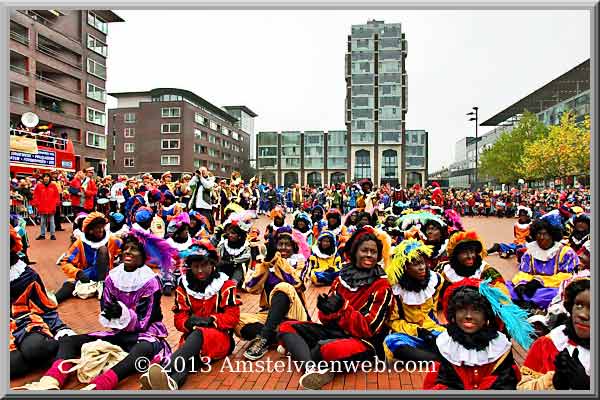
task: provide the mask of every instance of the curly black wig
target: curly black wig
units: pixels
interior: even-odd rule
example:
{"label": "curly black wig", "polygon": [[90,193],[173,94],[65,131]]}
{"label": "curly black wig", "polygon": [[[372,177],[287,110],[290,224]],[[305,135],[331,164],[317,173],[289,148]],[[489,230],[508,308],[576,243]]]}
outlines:
{"label": "curly black wig", "polygon": [[565,293],[564,306],[567,311],[571,314],[573,308],[575,299],[578,294],[586,290],[590,290],[590,279],[582,279],[580,280],[576,280],[570,284],[565,288]]}
{"label": "curly black wig", "polygon": [[441,233],[441,240],[442,242],[446,240],[449,236],[447,227],[443,227],[438,221],[432,220],[428,220],[425,224],[421,226],[421,232],[426,235],[426,231],[428,226],[433,225],[439,229]]}
{"label": "curly black wig", "polygon": [[530,236],[535,240],[538,233],[542,230],[546,230],[551,236],[554,242],[559,242],[562,238],[562,230],[553,225],[546,220],[542,219],[538,219],[531,223],[530,228]]}
{"label": "curly black wig", "polygon": [[578,223],[585,223],[588,225],[588,229],[589,231],[590,223],[590,218],[588,215],[584,214],[579,214],[573,218],[573,226],[574,226]]}

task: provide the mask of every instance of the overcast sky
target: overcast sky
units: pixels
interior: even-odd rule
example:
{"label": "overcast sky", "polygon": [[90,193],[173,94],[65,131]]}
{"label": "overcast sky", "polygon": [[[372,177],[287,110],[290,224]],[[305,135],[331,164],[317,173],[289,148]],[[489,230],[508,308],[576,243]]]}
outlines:
{"label": "overcast sky", "polygon": [[[260,115],[255,120],[255,130],[344,130],[344,57],[352,24],[365,24],[370,19],[383,20],[387,23],[401,23],[408,43],[406,66],[408,77],[408,96],[407,129],[426,129],[429,133],[429,170],[433,171],[452,162],[454,143],[462,137],[474,134],[474,126],[465,115],[474,106],[480,107],[480,122],[485,120],[590,57],[590,17],[587,11],[322,11],[213,11],[205,10],[168,11],[114,10],[127,22],[109,24],[107,92],[144,91],[159,87],[175,87],[190,90],[216,105],[245,105]],[[480,134],[487,132],[490,127],[480,127]],[[113,98],[108,104],[109,108],[117,106]]]}

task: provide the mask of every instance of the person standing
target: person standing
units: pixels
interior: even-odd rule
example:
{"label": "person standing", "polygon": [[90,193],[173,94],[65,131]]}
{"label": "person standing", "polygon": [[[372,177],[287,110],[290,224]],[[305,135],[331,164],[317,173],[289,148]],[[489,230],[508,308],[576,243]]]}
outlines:
{"label": "person standing", "polygon": [[85,212],[90,213],[94,210],[95,204],[95,197],[98,191],[97,186],[94,179],[94,167],[90,167],[85,169],[85,176],[81,184],[81,202]]}
{"label": "person standing", "polygon": [[73,178],[69,183],[68,191],[70,195],[71,202],[73,211],[73,215],[77,215],[83,211],[81,200],[81,186],[85,176],[83,171],[78,171]]}
{"label": "person standing", "polygon": [[59,204],[59,194],[57,186],[52,183],[52,179],[50,173],[44,173],[41,180],[35,187],[33,196],[32,205],[36,207],[41,218],[40,227],[41,227],[40,234],[35,240],[45,240],[46,230],[49,221],[50,229],[51,240],[56,240],[55,233],[55,225],[54,216],[57,204]]}
{"label": "person standing", "polygon": [[202,167],[196,171],[194,176],[190,181],[189,186],[192,190],[192,193],[188,207],[188,209],[192,209],[204,216],[209,220],[211,227],[215,227],[215,222],[212,210],[212,205],[211,192],[215,184],[215,178],[210,176],[206,167]]}

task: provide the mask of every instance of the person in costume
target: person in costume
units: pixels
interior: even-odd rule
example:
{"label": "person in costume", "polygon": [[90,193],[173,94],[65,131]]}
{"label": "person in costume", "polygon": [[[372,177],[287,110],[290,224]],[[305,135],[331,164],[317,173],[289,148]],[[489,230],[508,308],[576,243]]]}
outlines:
{"label": "person in costume", "polygon": [[570,315],[564,324],[558,326],[545,336],[538,338],[529,349],[521,370],[522,378],[517,387],[520,390],[589,390],[591,369],[590,354],[590,322],[591,318],[590,297],[590,277],[574,279],[564,290],[564,307]]}
{"label": "person in costume", "polygon": [[402,239],[402,233],[397,226],[397,221],[398,217],[392,214],[388,208],[388,213],[385,218],[383,223],[377,226],[377,228],[385,232],[391,237],[393,246],[398,245]]}
{"label": "person in costume", "polygon": [[438,335],[435,341],[441,360],[435,362],[435,366],[425,377],[423,389],[430,390],[515,390],[521,378],[519,368],[512,355],[512,344],[505,331],[523,348],[528,349],[533,341],[533,329],[526,320],[527,316],[520,308],[510,302],[510,298],[499,289],[490,285],[490,281],[468,278],[450,285],[443,298],[443,311],[448,322],[447,329]]}
{"label": "person in costume", "polygon": [[532,212],[530,208],[519,205],[517,213],[518,219],[513,228],[514,239],[512,243],[496,243],[488,250],[488,254],[492,254],[495,252],[499,252],[501,258],[508,258],[511,254],[516,254],[518,250],[524,248],[530,237],[530,229]]}
{"label": "person in costume", "polygon": [[72,244],[61,260],[61,267],[67,279],[56,293],[56,299],[58,303],[72,297],[77,281],[84,283],[95,282],[103,282],[109,270],[113,268],[115,258],[120,254],[122,242],[118,237],[110,234],[106,228],[108,222],[105,216],[98,212],[92,212],[85,217],[82,224],[83,235]]}
{"label": "person in costume", "polygon": [[520,260],[519,271],[507,285],[514,301],[524,307],[533,310],[546,310],[551,301],[556,295],[561,282],[571,277],[576,270],[579,263],[579,258],[573,249],[561,243],[562,235],[561,229],[544,219],[533,221],[530,228],[530,233],[534,241],[527,244],[527,250]]}
{"label": "person in costume", "polygon": [[207,239],[210,237],[210,233],[211,228],[208,219],[201,214],[197,212],[192,210],[188,214],[190,218],[189,233],[193,238],[200,239]]}
{"label": "person in costume", "polygon": [[228,219],[231,214],[236,213],[243,213],[245,210],[238,204],[234,202],[230,202],[227,206],[223,211],[224,216],[219,225],[215,227],[212,235],[210,238],[212,244],[216,247],[220,242],[224,233],[224,227],[223,223]]}
{"label": "person in costume", "polygon": [[356,226],[358,222],[358,215],[360,214],[360,210],[358,209],[351,209],[346,215],[344,221],[344,225],[346,229],[348,235],[352,235],[355,230],[356,230]]}
{"label": "person in costume", "polygon": [[432,251],[431,255],[426,258],[426,262],[429,269],[435,269],[439,264],[447,261],[448,257],[446,249],[448,244],[449,238],[448,225],[440,218],[432,214],[426,215],[424,219],[422,219],[421,232],[426,236],[425,244],[432,246],[433,251]]}
{"label": "person in costume", "polygon": [[301,233],[305,238],[308,245],[311,246],[313,245],[313,240],[314,238],[312,230],[312,222],[311,218],[307,213],[303,212],[297,212],[294,217],[293,224],[293,228]]}
{"label": "person in costume", "polygon": [[247,236],[252,224],[252,214],[247,210],[239,214],[231,214],[223,224],[225,232],[221,241],[216,248],[220,259],[219,270],[236,282],[238,289],[243,285],[245,275],[248,269],[251,258],[251,252],[250,247],[247,242]]}
{"label": "person in costume", "polygon": [[190,219],[188,213],[182,212],[170,220],[167,229],[167,243],[176,250],[179,257],[173,260],[174,264],[174,268],[165,270],[161,274],[161,279],[163,295],[170,296],[177,283],[178,278],[181,274],[182,265],[183,261],[182,257],[182,253],[190,247],[193,241],[192,237],[189,233]]}
{"label": "person in costume", "polygon": [[256,313],[241,313],[240,322],[235,329],[236,335],[250,342],[243,356],[250,360],[256,360],[262,358],[266,353],[271,345],[275,344],[276,340],[277,329],[284,320],[291,320],[308,321],[309,317],[304,296],[304,292],[306,288],[305,280],[307,275],[305,258],[299,252],[299,247],[293,236],[290,228],[281,228],[276,232],[273,243],[274,249],[267,250],[267,256],[263,262],[257,264],[255,270],[247,276],[244,285],[245,290],[252,294],[260,294],[260,311]]}
{"label": "person in costume", "polygon": [[301,386],[307,389],[318,389],[333,380],[334,372],[329,369],[311,369],[305,364],[311,361],[317,363],[322,360],[327,362],[348,360],[357,361],[364,361],[383,354],[382,342],[388,331],[385,321],[389,316],[394,301],[392,291],[384,270],[378,263],[387,258],[383,255],[390,249],[384,249],[386,241],[382,239],[383,233],[370,226],[366,226],[357,230],[346,244],[348,256],[351,261],[341,269],[340,274],[334,281],[328,294],[322,293],[317,300],[318,315],[321,323],[297,321],[284,321],[279,328],[278,340],[293,359],[302,362],[305,369],[299,382]]}
{"label": "person in costume", "polygon": [[337,253],[337,244],[336,237],[331,231],[323,231],[317,240],[317,243],[312,246],[312,254],[308,261],[308,269],[310,272],[310,278],[313,284],[320,286],[329,286],[338,275],[342,265],[342,259]]}
{"label": "person in costume", "polygon": [[324,207],[317,203],[311,210],[311,215],[313,234],[313,238],[317,238],[323,229],[327,226],[328,222],[323,218],[325,213]]}
{"label": "person in costume", "polygon": [[347,238],[346,237],[347,233],[346,228],[342,223],[342,216],[339,210],[334,208],[328,210],[325,216],[327,224],[323,229],[328,231],[335,235],[336,240],[339,244],[340,241],[344,242]]}
{"label": "person in costume", "polygon": [[157,215],[158,215],[162,218],[165,225],[168,225],[171,220],[179,214],[183,212],[183,209],[180,203],[178,203],[176,198],[173,193],[169,190],[165,190],[163,193],[163,200],[161,206],[158,211]]}
{"label": "person in costume", "polygon": [[10,245],[10,325],[9,336],[10,378],[18,378],[47,363],[54,357],[58,348],[58,339],[63,336],[74,334],[60,318],[57,309],[57,304],[48,297],[45,286],[39,274],[20,258],[22,250],[22,239],[13,227],[9,225]]}
{"label": "person in costume", "polygon": [[439,264],[436,268],[436,272],[440,272],[445,281],[442,290],[442,296],[447,287],[466,278],[483,279],[491,279],[491,285],[500,289],[508,295],[509,293],[504,280],[500,273],[495,269],[485,260],[487,254],[483,243],[475,231],[467,231],[454,233],[448,241],[446,249],[448,256],[448,261]]}
{"label": "person in costume", "polygon": [[569,237],[567,244],[575,251],[578,256],[584,251],[584,245],[590,238],[590,216],[586,214],[581,213],[573,218],[573,228]]}
{"label": "person in costume", "polygon": [[110,234],[115,236],[121,238],[126,235],[129,231],[129,226],[125,222],[125,216],[118,212],[111,212],[108,217],[109,221],[109,226]]}
{"label": "person in costume", "polygon": [[261,242],[260,237],[260,231],[258,227],[252,226],[249,231],[247,236],[248,244],[250,248],[250,253],[251,257],[249,267],[250,271],[254,271],[257,264],[262,262],[267,253],[266,246]]}
{"label": "person in costume", "polygon": [[298,210],[300,209],[304,199],[303,198],[303,192],[299,184],[295,184],[291,192],[292,192],[292,201],[294,210]]}
{"label": "person in costume", "polygon": [[396,302],[388,323],[393,333],[387,336],[384,341],[384,349],[388,360],[397,359],[419,361],[417,360],[431,361],[440,359],[435,350],[435,338],[446,329],[438,320],[437,316],[438,302],[444,280],[440,274],[429,269],[426,262],[433,252],[433,247],[415,239],[408,239],[403,241],[395,248],[392,260],[386,271]]}
{"label": "person in costume", "polygon": [[167,171],[161,175],[161,183],[158,187],[158,191],[159,190],[164,193],[168,191],[172,193],[175,189],[175,184],[172,180],[172,175],[170,171]]}
{"label": "person in costume", "polygon": [[189,374],[198,371],[206,357],[213,361],[219,360],[231,354],[235,347],[233,336],[233,329],[239,321],[241,301],[236,291],[236,282],[228,278],[228,276],[218,269],[219,258],[216,250],[208,240],[202,240],[196,242],[182,253],[185,260],[185,273],[178,282],[173,310],[175,328],[182,333],[177,351],[171,356],[169,364],[165,367],[158,363],[152,364],[140,379],[141,388],[145,390],[176,390],[181,388]]}
{"label": "person in costume", "polygon": [[100,304],[101,312],[98,319],[101,325],[109,330],[98,331],[85,334],[62,337],[59,341],[58,351],[53,364],[40,380],[24,387],[31,390],[54,389],[61,389],[71,374],[73,364],[70,360],[79,357],[83,344],[100,339],[121,347],[128,355],[111,368],[94,378],[84,390],[114,390],[119,382],[137,372],[138,358],[145,357],[152,362],[166,363],[171,355],[171,349],[167,341],[168,331],[162,320],[161,304],[161,285],[158,277],[144,262],[151,257],[159,258],[163,264],[170,266],[171,257],[175,256],[174,251],[164,240],[134,229],[123,241],[123,263],[112,269],[106,279]]}
{"label": "person in costume", "polygon": [[281,206],[277,205],[270,212],[269,216],[273,222],[266,227],[264,238],[265,242],[269,242],[273,238],[276,231],[285,225],[285,211]]}

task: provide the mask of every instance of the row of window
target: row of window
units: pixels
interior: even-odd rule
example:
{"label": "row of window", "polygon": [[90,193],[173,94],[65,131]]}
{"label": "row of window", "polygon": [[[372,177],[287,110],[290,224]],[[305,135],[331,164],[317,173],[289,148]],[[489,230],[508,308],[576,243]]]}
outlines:
{"label": "row of window", "polygon": [[[176,166],[180,165],[180,155],[162,155],[161,158],[161,166]],[[131,157],[123,157],[124,167],[129,168],[135,167],[135,158]]]}
{"label": "row of window", "polygon": [[[260,132],[258,135],[258,142],[259,146],[278,146],[278,133],[274,132]],[[346,144],[346,131],[331,131],[327,133],[328,146],[333,146],[338,145],[345,146]],[[281,146],[300,146],[301,140],[300,132],[287,132],[281,135]],[[305,147],[312,146],[317,146],[323,144],[324,133],[304,133],[304,143]]]}

